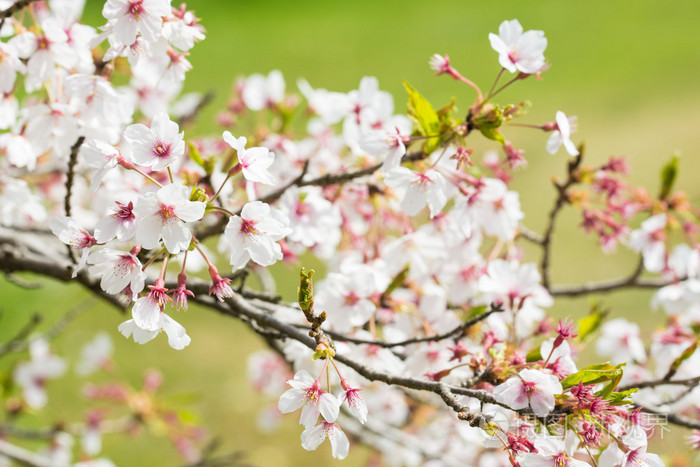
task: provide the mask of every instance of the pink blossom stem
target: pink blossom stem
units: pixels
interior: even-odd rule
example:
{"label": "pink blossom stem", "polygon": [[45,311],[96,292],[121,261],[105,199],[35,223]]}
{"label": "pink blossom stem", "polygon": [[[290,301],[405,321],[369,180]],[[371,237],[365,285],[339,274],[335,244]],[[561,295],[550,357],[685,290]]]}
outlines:
{"label": "pink blossom stem", "polygon": [[345,380],[339,370],[339,369],[333,360],[332,357],[329,357],[331,363],[335,369],[341,381],[341,383],[343,387],[343,389],[347,389],[345,387]]}
{"label": "pink blossom stem", "polygon": [[189,251],[187,249],[184,253],[184,256],[182,266],[180,273],[184,273],[185,272],[185,268],[188,255]]}
{"label": "pink blossom stem", "polygon": [[454,71],[453,77],[458,80],[466,84],[471,87],[477,92],[478,96],[478,100],[480,103],[483,99],[483,95],[482,92],[478,86],[473,82],[460,74],[458,72]]}
{"label": "pink blossom stem", "polygon": [[164,280],[165,274],[169,256],[167,255],[166,255],[163,260],[163,262],[160,273],[159,280],[162,281]]}

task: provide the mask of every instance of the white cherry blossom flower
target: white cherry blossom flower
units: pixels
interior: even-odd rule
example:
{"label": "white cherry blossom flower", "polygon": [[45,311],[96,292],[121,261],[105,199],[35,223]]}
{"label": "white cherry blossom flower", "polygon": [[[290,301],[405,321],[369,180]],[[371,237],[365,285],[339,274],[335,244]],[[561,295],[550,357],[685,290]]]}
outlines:
{"label": "white cherry blossom flower", "polygon": [[14,372],[13,377],[16,384],[22,388],[25,401],[31,407],[37,409],[44,407],[48,401],[45,389],[45,384],[48,379],[54,379],[60,377],[65,373],[67,366],[63,359],[51,353],[47,342],[43,339],[35,339],[30,344],[29,348],[31,360],[17,365]]}
{"label": "white cherry blossom flower", "polygon": [[135,124],[128,126],[124,132],[124,138],[127,142],[130,158],[137,164],[149,167],[155,171],[162,170],[175,161],[182,159],[185,147],[184,138],[184,132],[179,132],[178,124],[170,120],[167,114],[163,112],[159,112],[153,117],[150,129],[142,124]]}
{"label": "white cherry blossom flower", "polygon": [[154,329],[149,330],[140,328],[134,319],[127,320],[119,325],[118,329],[127,339],[133,335],[134,341],[140,344],[144,344],[155,338],[161,331],[165,332],[168,338],[168,342],[171,347],[176,350],[181,350],[188,346],[191,340],[184,327],[173,319],[167,313],[159,313],[157,324]]}
{"label": "white cherry blossom flower", "polygon": [[96,238],[91,235],[76,222],[72,218],[63,216],[64,217],[53,217],[49,223],[49,227],[56,236],[64,243],[77,250],[82,250],[82,255],[80,261],[73,270],[72,277],[76,277],[78,272],[87,264],[88,256],[91,247],[97,243]]}
{"label": "white cherry blossom flower", "polygon": [[278,70],[272,70],[267,77],[260,74],[254,74],[249,76],[245,81],[242,93],[242,98],[246,106],[253,111],[258,111],[268,106],[273,106],[282,102],[285,94],[285,82],[282,73]]}
{"label": "white cherry blossom flower", "polygon": [[276,178],[268,169],[273,163],[275,156],[268,148],[262,147],[256,147],[245,149],[248,140],[244,137],[235,138],[228,130],[223,133],[223,140],[237,151],[238,164],[246,180],[253,182],[258,182],[270,185],[276,184]]}
{"label": "white cherry blossom flower", "polygon": [[95,192],[100,185],[105,175],[108,171],[116,166],[121,155],[120,151],[115,147],[105,141],[97,139],[91,139],[84,142],[80,147],[79,154],[83,159],[88,167],[98,169],[91,179],[90,191]]}
{"label": "white cherry blossom flower", "polygon": [[563,144],[568,154],[572,156],[577,156],[579,152],[575,145],[570,139],[573,128],[571,122],[571,118],[567,117],[562,111],[557,111],[555,116],[556,128],[552,133],[549,138],[546,145],[546,150],[551,154],[555,154]]}
{"label": "white cherry blossom flower", "polygon": [[68,37],[56,18],[48,17],[41,21],[41,29],[37,34],[27,31],[12,38],[9,43],[16,51],[20,58],[27,59],[27,73],[25,81],[25,87],[28,92],[36,91],[51,77],[57,64],[66,68],[70,68],[74,65],[76,58],[75,53],[67,46]]}
{"label": "white cherry blossom flower", "polygon": [[117,237],[121,241],[127,241],[133,237],[136,229],[135,216],[133,212],[133,201],[126,204],[117,201],[111,209],[111,213],[96,223],[94,231],[96,240],[101,243],[105,243]]}
{"label": "white cherry blossom flower", "polygon": [[301,435],[302,447],[308,451],[312,451],[318,448],[327,436],[331,444],[333,458],[340,460],[344,459],[347,455],[349,451],[349,441],[346,435],[340,428],[337,423],[330,423],[323,420],[321,423],[311,428],[307,427]]}
{"label": "white cherry blossom flower", "polygon": [[305,370],[300,370],[295,375],[293,379],[286,382],[293,388],[283,393],[280,397],[278,408],[281,413],[290,413],[302,407],[300,423],[308,429],[315,426],[319,415],[322,415],[326,422],[333,423],[337,419],[339,411],[339,403],[336,397],[320,388],[320,384]]}
{"label": "white cherry blossom flower", "polygon": [[201,219],[207,206],[202,202],[189,200],[189,190],[184,185],[170,184],[160,189],[155,193],[151,192],[139,197],[134,206],[134,213],[136,217],[136,228],[135,237],[137,242],[147,249],[155,248],[161,237],[167,250],[172,254],[176,254],[189,247],[193,235],[184,222],[191,222]]}
{"label": "white cherry blossom flower", "polygon": [[660,213],[649,218],[641,223],[641,228],[631,232],[628,242],[628,246],[634,250],[642,253],[643,257],[644,267],[651,272],[659,272],[663,270],[666,260],[666,250],[665,243],[666,237],[665,230],[667,222],[667,218],[666,213]]}
{"label": "white cherry blossom flower", "polygon": [[94,339],[84,345],[81,351],[81,357],[76,367],[76,372],[81,375],[88,375],[93,373],[97,370],[106,366],[111,361],[111,357],[113,353],[113,347],[112,340],[106,332],[101,332],[96,335]]}
{"label": "white cherry blossom flower", "polygon": [[121,46],[129,46],[135,42],[138,33],[148,42],[153,43],[163,34],[163,17],[170,15],[171,9],[170,0],[107,0],[102,11],[103,16],[110,21],[111,29],[110,44]]}
{"label": "white cherry blossom flower", "polygon": [[141,264],[137,257],[132,253],[115,250],[107,248],[103,248],[91,254],[88,258],[88,263],[94,265],[89,268],[90,273],[101,277],[100,285],[103,290],[111,294],[118,294],[128,287],[130,291],[134,296],[143,290],[145,283],[145,274],[141,268]]}
{"label": "white cherry blossom flower", "polygon": [[430,169],[423,173],[414,171],[404,167],[397,167],[385,174],[385,182],[389,187],[406,189],[401,204],[402,209],[410,216],[416,215],[423,207],[427,205],[429,209],[431,218],[438,214],[445,205],[447,201],[446,191],[446,182],[443,176],[437,171]]}
{"label": "white cherry blossom flower", "polygon": [[634,361],[641,363],[646,362],[646,352],[640,337],[639,325],[630,322],[623,318],[616,318],[604,324],[601,328],[601,336],[596,343],[596,349],[599,354],[610,358],[613,364]]}
{"label": "white cherry blossom flower", "polygon": [[562,393],[563,389],[557,377],[552,375],[546,374],[538,370],[528,369],[522,369],[518,376],[511,377],[503,383],[494,388],[494,396],[496,400],[506,405],[515,410],[523,409],[529,406],[536,415],[540,417],[546,416],[554,409],[555,403],[554,395]]}
{"label": "white cherry blossom flower", "polygon": [[544,31],[532,30],[524,32],[518,20],[503,21],[499,27],[499,34],[489,34],[489,38],[492,48],[499,53],[499,61],[502,67],[512,73],[519,71],[523,73],[532,74],[541,70],[545,64],[544,51],[547,46],[547,40],[544,36]]}
{"label": "white cherry blossom flower", "polygon": [[240,215],[230,217],[222,239],[229,245],[229,260],[234,269],[241,269],[250,260],[262,266],[269,266],[284,257],[280,246],[277,242],[291,232],[281,214],[277,211],[271,211],[268,204],[258,201],[245,204]]}

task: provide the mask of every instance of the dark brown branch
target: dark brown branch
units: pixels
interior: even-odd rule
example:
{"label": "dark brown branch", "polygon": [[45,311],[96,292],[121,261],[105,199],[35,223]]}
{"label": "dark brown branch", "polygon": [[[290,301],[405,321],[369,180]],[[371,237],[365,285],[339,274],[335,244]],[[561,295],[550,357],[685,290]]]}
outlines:
{"label": "dark brown branch", "polygon": [[554,296],[578,296],[596,293],[609,292],[625,288],[652,289],[656,289],[670,285],[678,282],[684,280],[683,278],[674,280],[644,279],[639,278],[642,272],[642,263],[640,262],[636,269],[628,276],[623,278],[606,281],[600,281],[574,285],[551,286],[550,294]]}
{"label": "dark brown branch", "polygon": [[[64,200],[64,205],[65,215],[70,218],[71,215],[71,202],[72,190],[75,174],[75,167],[79,150],[86,137],[80,136],[71,148],[68,164],[66,183],[66,192]],[[67,246],[69,257],[74,264],[77,264],[74,252],[68,244]]]}
{"label": "dark brown branch", "polygon": [[6,19],[10,17],[24,8],[39,0],[18,0],[12,5],[8,8],[0,12],[0,29],[2,29],[5,23]]}
{"label": "dark brown branch", "polygon": [[700,421],[689,418],[684,416],[658,410],[648,407],[637,404],[632,404],[636,408],[641,408],[643,412],[664,417],[666,421],[675,425],[692,429],[700,429]]}
{"label": "dark brown branch", "polygon": [[186,125],[194,121],[205,106],[209,104],[214,98],[216,94],[214,90],[210,90],[204,95],[203,95],[193,110],[188,113],[183,115],[179,118],[177,123],[181,127]]}
{"label": "dark brown branch", "polygon": [[0,345],[0,356],[4,355],[11,352],[21,351],[27,346],[27,338],[42,320],[42,315],[38,313],[34,313],[28,322],[20,330],[14,337],[4,344]]}
{"label": "dark brown branch", "polygon": [[554,205],[549,214],[547,226],[541,241],[543,252],[541,263],[542,280],[542,284],[548,291],[550,288],[550,270],[551,242],[557,216],[566,203],[568,203],[568,197],[567,190],[578,181],[576,171],[581,163],[583,156],[583,146],[579,150],[579,155],[568,163],[567,179],[563,184],[559,184],[555,180],[554,185],[557,190],[557,197]]}
{"label": "dark brown branch", "polygon": [[403,346],[419,343],[436,342],[447,339],[453,338],[457,339],[461,337],[465,331],[485,319],[492,314],[504,311],[499,305],[492,304],[491,309],[466,321],[462,324],[447,332],[433,336],[419,337],[396,342],[389,342],[354,338],[330,331],[324,331],[335,340],[357,344],[365,344],[388,348]]}
{"label": "dark brown branch", "polygon": [[665,378],[654,380],[640,382],[631,384],[624,386],[620,386],[616,391],[623,391],[635,388],[639,389],[648,388],[652,388],[665,385],[672,385],[693,387],[697,386],[700,382],[700,376],[696,377],[677,380],[672,380]]}

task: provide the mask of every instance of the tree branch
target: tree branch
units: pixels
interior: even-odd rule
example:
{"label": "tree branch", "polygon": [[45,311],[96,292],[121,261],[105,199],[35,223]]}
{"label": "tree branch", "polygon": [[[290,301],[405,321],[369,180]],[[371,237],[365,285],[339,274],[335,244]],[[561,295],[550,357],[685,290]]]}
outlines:
{"label": "tree branch", "polygon": [[567,179],[563,184],[559,184],[555,180],[554,185],[557,190],[557,197],[554,205],[549,214],[548,223],[540,243],[543,249],[543,254],[541,262],[542,284],[548,291],[550,288],[550,270],[551,242],[557,216],[565,204],[568,203],[567,189],[578,181],[575,172],[581,163],[583,156],[583,147],[579,148],[579,155],[568,163]]}

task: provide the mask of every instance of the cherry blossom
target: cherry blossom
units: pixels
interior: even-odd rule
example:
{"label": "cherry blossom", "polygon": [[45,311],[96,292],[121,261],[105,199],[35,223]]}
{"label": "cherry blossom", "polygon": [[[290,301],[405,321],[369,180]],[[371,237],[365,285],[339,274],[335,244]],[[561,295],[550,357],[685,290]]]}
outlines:
{"label": "cherry blossom", "polygon": [[504,21],[499,27],[499,34],[489,34],[489,38],[492,48],[499,53],[499,64],[511,73],[520,72],[530,74],[540,71],[545,66],[544,51],[547,46],[547,40],[544,36],[543,31],[531,30],[524,32],[518,20]]}
{"label": "cherry blossom", "polygon": [[563,143],[568,155],[575,156],[579,155],[579,152],[575,145],[570,138],[572,131],[571,119],[566,116],[562,111],[557,111],[556,116],[556,127],[548,139],[546,147],[547,151],[551,154],[555,154]]}
{"label": "cherry blossom", "polygon": [[290,413],[302,407],[300,423],[308,429],[314,427],[320,413],[327,423],[333,423],[337,419],[339,411],[339,403],[336,397],[320,388],[320,384],[305,370],[300,370],[295,375],[293,379],[286,382],[293,387],[281,395],[278,405],[278,409],[283,413]]}
{"label": "cherry blossom", "polygon": [[659,272],[664,268],[666,260],[666,252],[665,241],[666,239],[665,230],[667,223],[667,215],[663,212],[647,219],[642,223],[641,228],[631,232],[629,237],[628,246],[634,250],[642,253],[644,262],[644,267],[651,272]]}
{"label": "cherry blossom", "polygon": [[48,400],[45,390],[45,384],[48,379],[54,379],[60,377],[65,373],[67,366],[63,359],[51,353],[47,342],[42,339],[36,339],[31,342],[29,347],[31,359],[29,362],[25,362],[18,364],[14,371],[13,377],[15,382],[22,388],[24,399],[29,406],[36,409],[45,406]]}
{"label": "cherry blossom", "polygon": [[78,264],[73,270],[72,277],[75,277],[80,270],[87,264],[88,256],[90,252],[90,248],[96,244],[98,240],[81,227],[71,217],[56,217],[50,220],[49,226],[53,233],[64,243],[77,250],[82,250],[81,258]]}
{"label": "cherry blossom", "polygon": [[175,184],[170,184],[160,189],[155,193],[151,192],[139,197],[135,204],[133,211],[136,217],[136,224],[135,239],[143,248],[150,249],[154,248],[162,238],[164,244],[169,253],[176,254],[189,247],[193,235],[184,223],[201,219],[205,210],[205,203],[198,201],[190,201],[187,187]]}
{"label": "cherry blossom", "polygon": [[230,146],[236,150],[239,167],[247,181],[258,182],[272,185],[276,183],[276,178],[270,173],[268,169],[272,164],[274,160],[274,153],[270,152],[269,149],[262,147],[257,147],[245,149],[248,140],[244,137],[236,138],[228,131],[223,132],[223,140]]}
{"label": "cherry blossom", "polygon": [[128,156],[137,164],[149,167],[155,171],[162,170],[184,156],[184,133],[179,131],[177,123],[171,121],[166,113],[160,112],[153,117],[150,129],[141,124],[135,124],[128,126],[124,132],[124,138],[128,143]]}
{"label": "cherry blossom", "polygon": [[138,258],[132,253],[115,250],[108,248],[102,248],[90,254],[88,258],[88,263],[94,265],[89,268],[89,272],[101,278],[100,285],[103,290],[111,294],[117,294],[129,288],[130,294],[135,295],[143,290],[145,283],[145,274],[142,270],[142,265]]}
{"label": "cherry blossom", "polygon": [[315,450],[328,436],[332,449],[332,457],[341,460],[345,458],[349,451],[349,441],[346,435],[340,428],[337,423],[324,421],[313,427],[307,427],[301,436],[302,445],[306,450],[311,451]]}
{"label": "cherry blossom", "polygon": [[416,215],[424,206],[428,206],[430,212],[430,216],[433,217],[439,213],[445,205],[447,201],[447,197],[445,193],[446,186],[446,182],[443,176],[437,171],[430,169],[423,173],[413,171],[404,167],[398,167],[385,174],[385,181],[388,186],[405,189],[405,193],[402,200],[401,205],[402,209],[410,216]]}
{"label": "cherry blossom", "polygon": [[555,405],[554,395],[562,393],[563,389],[556,376],[546,374],[538,370],[530,369],[524,369],[519,372],[518,376],[511,377],[505,382],[494,388],[494,396],[496,400],[506,405],[515,410],[523,409],[529,406],[536,415],[540,417],[547,416],[553,409]]}
{"label": "cherry blossom", "polygon": [[160,312],[157,321],[152,329],[144,329],[138,326],[134,319],[127,320],[119,325],[118,329],[127,339],[133,335],[134,341],[140,344],[144,344],[155,338],[161,331],[165,332],[168,338],[168,342],[171,347],[176,350],[181,350],[188,346],[191,340],[184,327],[167,314]]}
{"label": "cherry blossom", "polygon": [[110,41],[113,46],[131,46],[135,41],[138,33],[148,42],[153,43],[162,35],[163,25],[162,17],[169,16],[171,12],[170,0],[107,0],[102,11],[103,16],[110,21]]}

